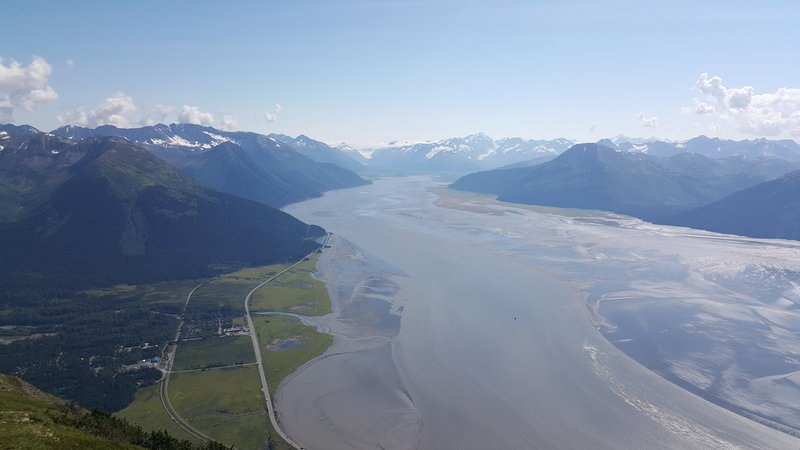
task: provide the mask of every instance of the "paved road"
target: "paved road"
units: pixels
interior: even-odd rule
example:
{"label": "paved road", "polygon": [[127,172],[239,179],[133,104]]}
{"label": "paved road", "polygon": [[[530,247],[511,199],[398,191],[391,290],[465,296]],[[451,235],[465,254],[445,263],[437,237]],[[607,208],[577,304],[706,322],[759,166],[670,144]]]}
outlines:
{"label": "paved road", "polygon": [[[329,233],[320,247],[285,269],[259,284],[250,291],[245,298],[244,303],[247,321],[253,346],[260,378],[269,416],[273,427],[282,438],[292,446],[298,449],[303,449],[300,445],[291,440],[283,431],[278,424],[275,414],[271,397],[269,391],[256,331],[250,314],[249,305],[253,293],[258,289],[294,268],[306,259],[327,245],[330,235]],[[169,377],[171,373],[177,373],[172,371],[176,351],[180,335],[184,322],[183,317],[179,324],[172,348],[167,354],[168,343],[162,351],[162,360],[166,361],[166,366],[163,370],[164,374],[164,379],[160,387],[160,399],[165,411],[178,426],[191,435],[204,442],[212,441],[212,438],[191,426],[175,409],[169,399],[168,391],[169,387]],[[188,295],[182,311],[182,318],[185,312],[192,295],[203,283],[200,283],[191,290]]]}
{"label": "paved road", "polygon": [[160,387],[160,399],[165,411],[178,426],[191,435],[204,442],[212,441],[211,438],[193,427],[178,413],[170,402],[168,394],[170,373],[172,373],[172,368],[179,339],[184,320],[183,318],[188,304],[193,294],[203,283],[200,283],[191,290],[188,295],[182,311],[181,318],[172,348],[167,355],[165,353],[170,344],[167,344],[162,352],[162,360],[166,360],[166,366],[164,370],[164,379]]}
{"label": "paved road", "polygon": [[306,259],[327,245],[331,233],[329,233],[320,247],[292,265],[256,286],[246,296],[244,302],[246,317],[255,354],[262,386],[262,389],[267,407],[269,417],[273,427],[280,436],[290,445],[298,449],[303,449],[300,445],[290,439],[282,429],[277,421],[266,377],[257,334],[252,319],[249,306],[253,293],[266,284],[274,280],[300,264]]}

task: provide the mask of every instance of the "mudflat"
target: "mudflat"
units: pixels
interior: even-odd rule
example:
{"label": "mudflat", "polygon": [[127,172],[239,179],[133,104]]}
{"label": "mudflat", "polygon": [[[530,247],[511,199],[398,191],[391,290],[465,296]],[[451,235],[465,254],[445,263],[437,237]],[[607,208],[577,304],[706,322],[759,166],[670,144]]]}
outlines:
{"label": "mudflat", "polygon": [[[587,255],[593,249],[587,232],[602,226],[604,242],[617,235],[619,254],[630,254],[623,233],[629,232],[618,219],[582,220],[500,203],[463,208],[440,204],[431,189],[442,185],[424,177],[378,179],[373,185],[328,193],[324,197],[289,206],[285,210],[304,221],[318,224],[337,235],[320,259],[318,276],[326,283],[335,312],[318,320],[334,334],[334,344],[323,356],[308,363],[281,385],[276,398],[279,420],[291,438],[308,448],[791,448],[800,445],[800,440],[739,416],[674,385],[629,357],[601,335],[602,318],[591,298],[592,280],[619,277],[632,266],[605,267],[592,274]],[[665,272],[664,276],[673,285],[684,275]],[[650,256],[633,252],[632,260],[640,262]]]}

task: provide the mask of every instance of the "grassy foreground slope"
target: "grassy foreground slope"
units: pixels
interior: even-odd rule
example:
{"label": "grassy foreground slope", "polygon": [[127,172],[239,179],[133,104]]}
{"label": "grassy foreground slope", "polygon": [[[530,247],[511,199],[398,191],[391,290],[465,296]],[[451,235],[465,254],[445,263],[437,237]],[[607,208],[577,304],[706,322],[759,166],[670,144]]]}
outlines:
{"label": "grassy foreground slope", "polygon": [[156,385],[139,389],[136,394],[134,402],[124,409],[114,414],[115,415],[141,427],[145,430],[152,431],[165,430],[171,435],[181,439],[189,440],[196,444],[203,444],[200,440],[186,432],[172,421],[164,409],[159,394],[159,390],[160,386]]}
{"label": "grassy foreground slope", "polygon": [[182,450],[199,449],[220,450],[227,447],[215,442],[199,445],[188,441],[176,439],[165,432],[146,432],[122,419],[116,418],[104,413],[88,412],[68,401],[46,394],[18,378],[6,375],[0,375],[0,444],[1,448],[26,449],[79,449],[83,450],[100,449],[178,449]]}

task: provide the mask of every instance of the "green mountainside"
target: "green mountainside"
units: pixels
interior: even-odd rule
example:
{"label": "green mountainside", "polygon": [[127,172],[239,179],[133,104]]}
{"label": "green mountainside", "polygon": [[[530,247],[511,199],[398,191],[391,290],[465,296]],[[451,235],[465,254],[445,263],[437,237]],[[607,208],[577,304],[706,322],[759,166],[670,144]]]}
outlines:
{"label": "green mountainside", "polygon": [[129,449],[220,450],[229,448],[215,442],[197,446],[189,441],[174,438],[164,431],[146,432],[139,427],[105,413],[91,412],[82,409],[73,403],[45,393],[18,378],[0,374],[0,448],[41,450],[48,449],[79,449],[83,450],[100,449]]}
{"label": "green mountainside", "polygon": [[[84,280],[88,283],[147,282],[171,279],[209,276],[221,265],[260,265],[295,259],[311,251],[315,245],[311,240],[325,233],[319,227],[308,225],[274,208],[206,188],[149,152],[121,138],[91,137],[56,150],[31,151],[31,140],[41,139],[38,134],[0,153],[0,166],[8,173],[16,170],[24,181],[17,184],[27,188],[13,191],[24,197],[23,212],[12,211],[1,218],[7,221],[0,224],[0,276],[11,277],[34,273],[43,274],[50,279]],[[3,201],[8,206],[16,199]],[[50,180],[37,184],[37,179]]]}
{"label": "green mountainside", "polygon": [[[16,375],[46,391],[104,411],[117,411],[130,403],[137,388],[152,384],[162,376],[155,368],[137,368],[137,362],[160,354],[159,346],[173,338],[187,293],[204,278],[243,268],[298,260],[319,246],[314,240],[325,233],[320,227],[306,224],[275,208],[207,188],[143,148],[117,137],[91,137],[78,141],[30,131],[20,135],[3,135],[0,152],[0,344],[0,373]],[[215,302],[201,312],[215,318],[224,313]]]}

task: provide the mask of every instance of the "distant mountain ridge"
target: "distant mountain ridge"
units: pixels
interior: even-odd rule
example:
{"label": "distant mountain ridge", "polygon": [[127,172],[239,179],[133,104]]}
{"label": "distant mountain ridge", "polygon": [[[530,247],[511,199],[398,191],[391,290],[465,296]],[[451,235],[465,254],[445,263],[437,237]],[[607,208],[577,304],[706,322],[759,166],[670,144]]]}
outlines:
{"label": "distant mountain ridge", "polygon": [[464,172],[488,169],[531,159],[545,157],[554,157],[571,146],[572,142],[566,139],[544,140],[526,140],[519,138],[509,138],[494,140],[485,134],[480,133],[460,138],[451,138],[440,141],[378,148],[373,151],[369,163],[369,167],[399,171],[422,173],[449,172]]}
{"label": "distant mountain ridge", "polygon": [[312,159],[318,162],[331,163],[347,169],[354,172],[359,172],[367,168],[362,162],[356,159],[349,153],[328,145],[320,141],[315,140],[301,134],[295,138],[286,135],[278,134],[270,134],[269,137],[290,146],[299,153]]}
{"label": "distant mountain ridge", "polygon": [[562,207],[606,210],[654,220],[664,218],[719,199],[734,192],[782,175],[798,166],[776,158],[749,158],[741,157],[714,159],[691,153],[680,153],[668,158],[661,158],[642,153],[617,150],[598,144],[576,144],[553,160],[536,166],[474,173],[463,177],[452,184],[451,188],[494,194],[501,200],[520,203]]}
{"label": "distant mountain ridge", "polygon": [[[309,138],[299,140],[306,144],[307,152],[319,156],[320,162],[305,156],[292,147],[271,137],[250,132],[231,132],[190,124],[160,124],[147,127],[124,129],[107,125],[93,129],[71,126],[64,126],[53,131],[54,135],[77,139],[98,135],[122,137],[149,150],[209,187],[228,193],[276,207],[321,195],[324,191],[361,185],[369,183],[346,168],[324,160],[334,158],[329,154],[323,155],[318,144],[313,151],[307,148],[313,144]],[[240,147],[242,151],[235,151],[232,146]]]}
{"label": "distant mountain ridge", "polygon": [[[368,148],[363,152],[372,158],[364,158],[361,153],[344,143],[332,146],[303,135],[295,137],[274,133],[266,136],[255,133],[226,131],[190,124],[159,124],[148,127],[122,129],[107,125],[92,129],[66,125],[51,132],[64,137],[81,138],[96,134],[121,136],[154,151],[162,149],[207,150],[225,141],[230,141],[248,148],[255,140],[253,134],[293,148],[297,152],[318,162],[330,162],[355,172],[363,170],[364,166],[374,169],[404,173],[471,172],[509,166],[530,166],[553,158],[576,143],[570,139],[560,138],[550,140],[514,138],[492,139],[483,133],[431,142],[401,143],[395,142]],[[800,144],[792,140],[769,140],[763,138],[739,141],[701,136],[684,141],[666,141],[653,138],[633,138],[622,135],[597,141],[603,146],[624,151],[666,157],[688,152],[716,159],[738,156],[761,157],[774,157],[800,163]],[[0,125],[0,134],[7,127],[15,127],[10,125]]]}
{"label": "distant mountain ridge", "polygon": [[[554,158],[576,143],[568,139],[534,140],[515,138],[493,139],[482,133],[459,138],[452,138],[434,142],[384,145],[373,149],[371,158],[367,164],[372,168],[389,170],[401,173],[445,173],[472,172],[503,167],[518,167],[535,165]],[[774,157],[800,163],[800,144],[791,140],[774,140],[760,139],[736,141],[701,136],[681,142],[662,141],[654,138],[642,139],[618,136],[612,139],[601,139],[598,143],[606,147],[633,153],[641,153],[653,156],[669,157],[682,153],[695,153],[711,158],[718,159],[736,156],[761,157]]]}
{"label": "distant mountain ridge", "polygon": [[655,140],[634,142],[623,140],[614,140],[604,139],[597,142],[609,147],[625,151],[644,153],[655,156],[667,157],[686,152],[699,154],[707,157],[716,159],[737,156],[762,157],[773,157],[795,162],[800,162],[800,144],[792,140],[768,140],[763,138],[739,141],[716,138],[710,138],[702,135],[685,141],[679,142],[671,142]]}

